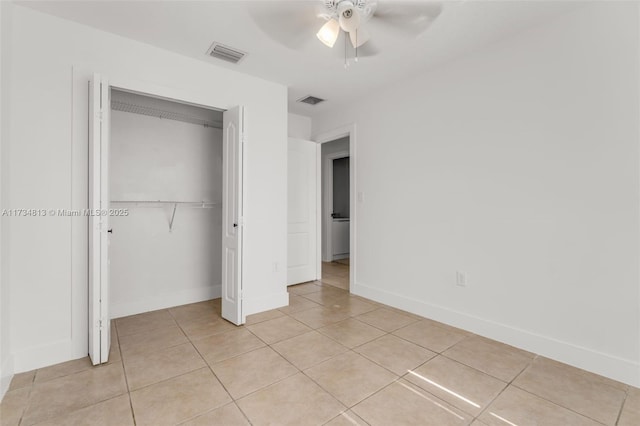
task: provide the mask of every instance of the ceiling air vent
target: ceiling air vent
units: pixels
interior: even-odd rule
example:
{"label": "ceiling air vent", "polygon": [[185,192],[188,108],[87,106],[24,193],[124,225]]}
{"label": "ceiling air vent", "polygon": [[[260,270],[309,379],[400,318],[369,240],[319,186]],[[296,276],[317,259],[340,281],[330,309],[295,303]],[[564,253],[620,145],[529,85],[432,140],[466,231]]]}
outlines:
{"label": "ceiling air vent", "polygon": [[219,59],[236,64],[240,62],[246,55],[246,53],[230,47],[214,42],[207,52],[210,56]]}
{"label": "ceiling air vent", "polygon": [[325,99],[323,99],[313,96],[309,95],[297,100],[297,102],[299,102],[311,105],[316,105],[320,103],[325,101]]}

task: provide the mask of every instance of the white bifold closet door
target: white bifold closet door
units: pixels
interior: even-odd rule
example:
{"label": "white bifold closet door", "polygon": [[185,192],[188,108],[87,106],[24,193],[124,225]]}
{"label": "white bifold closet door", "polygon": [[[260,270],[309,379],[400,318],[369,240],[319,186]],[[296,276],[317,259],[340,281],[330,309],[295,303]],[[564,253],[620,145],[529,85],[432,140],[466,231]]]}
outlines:
{"label": "white bifold closet door", "polygon": [[317,232],[318,216],[317,163],[319,145],[315,142],[298,139],[289,139],[288,144],[288,240],[287,273],[287,285],[291,285],[315,280],[319,278],[318,261]]}
{"label": "white bifold closet door", "polygon": [[236,325],[240,325],[246,322],[242,307],[242,275],[243,209],[243,165],[244,143],[244,107],[233,107],[223,113],[223,186],[222,201],[223,205],[222,236],[222,317]]}
{"label": "white bifold closet door", "polygon": [[110,93],[108,81],[102,76],[95,73],[89,84],[89,253],[89,346],[88,351],[93,365],[107,363],[110,347],[109,284],[109,238],[110,234],[108,208],[109,210],[109,163]]}
{"label": "white bifold closet door", "polygon": [[[109,282],[109,239],[111,232],[109,225],[109,167],[110,87],[105,77],[95,73],[89,84],[89,207],[92,213],[89,217],[89,343],[88,353],[94,365],[107,362],[110,348]],[[223,113],[223,199],[222,272],[222,317],[235,324],[244,324],[245,318],[242,308],[242,257],[243,213],[243,175],[244,111],[243,107],[235,107]]]}

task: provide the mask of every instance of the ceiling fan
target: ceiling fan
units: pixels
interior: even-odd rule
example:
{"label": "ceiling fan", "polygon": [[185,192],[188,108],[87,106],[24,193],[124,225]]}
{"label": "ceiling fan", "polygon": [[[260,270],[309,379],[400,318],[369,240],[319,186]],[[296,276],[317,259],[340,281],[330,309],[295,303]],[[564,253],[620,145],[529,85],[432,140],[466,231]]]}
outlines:
{"label": "ceiling fan", "polygon": [[348,34],[353,47],[357,48],[364,44],[370,39],[370,35],[366,28],[365,24],[371,17],[377,6],[377,2],[373,1],[359,0],[326,0],[324,4],[327,12],[324,15],[327,21],[316,34],[317,37],[322,43],[331,48],[333,47],[339,35],[341,29]]}
{"label": "ceiling fan", "polygon": [[262,2],[249,10],[255,22],[270,38],[290,48],[298,50],[307,45],[315,33],[317,39],[330,48],[334,46],[342,31],[349,40],[354,49],[359,50],[360,56],[372,56],[378,53],[378,49],[373,45],[372,37],[381,37],[414,38],[425,32],[442,11],[442,3],[433,1],[375,0],[317,0],[313,1],[274,1]]}

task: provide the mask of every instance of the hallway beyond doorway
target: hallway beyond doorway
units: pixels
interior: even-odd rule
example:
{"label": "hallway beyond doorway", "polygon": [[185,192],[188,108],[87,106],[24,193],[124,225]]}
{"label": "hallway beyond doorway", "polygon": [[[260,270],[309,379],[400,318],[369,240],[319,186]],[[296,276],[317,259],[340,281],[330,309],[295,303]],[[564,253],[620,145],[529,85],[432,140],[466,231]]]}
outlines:
{"label": "hallway beyond doorway", "polygon": [[349,257],[331,262],[322,262],[322,276],[321,281],[326,284],[345,290],[349,291],[349,272],[350,274]]}

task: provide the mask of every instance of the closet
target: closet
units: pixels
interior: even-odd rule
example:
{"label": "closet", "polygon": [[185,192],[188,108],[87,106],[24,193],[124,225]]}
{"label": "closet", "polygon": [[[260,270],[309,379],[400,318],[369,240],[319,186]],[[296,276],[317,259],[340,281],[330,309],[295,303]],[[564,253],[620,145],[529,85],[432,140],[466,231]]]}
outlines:
{"label": "closet", "polygon": [[109,226],[112,230],[109,247],[109,307],[111,318],[115,318],[219,297],[222,279],[223,111],[123,91],[112,88],[110,102],[109,196],[112,213]]}
{"label": "closet", "polygon": [[154,87],[156,96],[142,95],[137,86],[149,87],[146,83],[128,81],[112,87],[105,75],[94,73],[89,83],[88,145],[89,149],[88,191],[89,213],[88,246],[88,353],[94,365],[108,362],[111,341],[110,320],[114,318],[221,297],[221,317],[237,325],[244,324],[242,281],[244,222],[244,179],[245,109],[240,105],[221,110],[160,97],[160,93],[175,94],[170,88]]}

